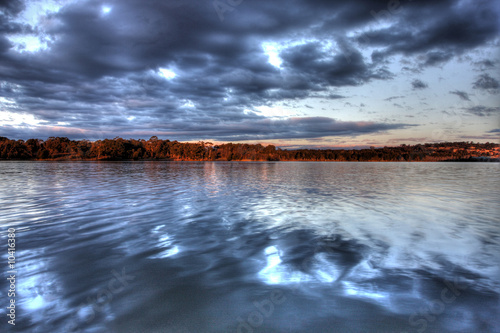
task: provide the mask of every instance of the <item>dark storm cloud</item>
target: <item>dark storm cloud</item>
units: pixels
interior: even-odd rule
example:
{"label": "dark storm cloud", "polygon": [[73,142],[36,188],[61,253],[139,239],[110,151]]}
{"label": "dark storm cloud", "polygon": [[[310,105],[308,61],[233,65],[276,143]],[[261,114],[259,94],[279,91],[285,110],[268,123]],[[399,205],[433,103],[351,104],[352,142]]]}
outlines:
{"label": "dark storm cloud", "polygon": [[12,45],[6,37],[0,36],[0,53],[2,53],[6,51],[12,47]]}
{"label": "dark storm cloud", "polygon": [[411,82],[413,89],[424,89],[428,87],[428,84],[418,79],[416,79]]}
{"label": "dark storm cloud", "polygon": [[[74,135],[92,135],[112,126],[114,134],[159,130],[186,138],[207,137],[218,139],[236,137],[232,130],[239,124],[241,137],[258,139],[271,136],[257,131],[252,122],[265,129],[274,124],[271,120],[256,115],[256,106],[272,107],[275,103],[308,98],[340,99],[345,97],[331,92],[341,87],[358,86],[377,80],[391,80],[395,75],[389,71],[390,55],[399,54],[411,56],[422,65],[439,64],[491,41],[498,33],[498,12],[489,2],[474,2],[460,3],[448,0],[403,2],[394,9],[387,0],[338,2],[322,0],[268,1],[261,0],[245,1],[238,5],[220,0],[231,9],[218,13],[212,1],[163,1],[113,0],[102,2],[96,0],[71,2],[56,13],[48,14],[40,26],[34,27],[14,21],[26,5],[20,0],[0,1],[0,94],[15,104],[4,103],[3,109],[12,112],[27,112],[47,126],[73,127]],[[48,49],[36,53],[16,52],[7,37],[18,34],[32,34],[48,40]],[[310,137],[310,128],[320,124],[309,120],[301,124],[294,120],[299,129],[277,132],[276,137]],[[262,46],[262,42],[274,42],[281,46],[276,52],[282,60],[281,69],[270,64]],[[363,34],[355,33],[378,21],[387,23],[388,28],[374,28]],[[495,80],[488,76],[474,85],[481,89],[489,89]],[[175,71],[176,77],[168,79],[161,76],[160,68]],[[371,58],[364,56],[361,49],[368,45],[376,49]],[[427,87],[422,81],[412,81],[415,90]],[[360,132],[353,127],[336,133],[354,134]],[[103,4],[112,9],[108,14],[102,11]]]}
{"label": "dark storm cloud", "polygon": [[289,70],[292,75],[301,76],[302,80],[306,80],[311,88],[316,87],[319,89],[326,86],[334,87],[339,86],[354,86],[362,84],[374,79],[388,79],[392,78],[392,74],[386,69],[382,67],[376,68],[372,65],[366,64],[360,52],[349,48],[344,41],[340,41],[344,48],[342,53],[331,55],[331,51],[323,50],[322,44],[318,42],[313,42],[289,48],[282,52],[281,56],[285,70]]}
{"label": "dark storm cloud", "polygon": [[13,22],[11,18],[15,18],[19,12],[23,10],[24,6],[22,1],[16,1],[0,0],[0,53],[4,52],[12,46],[10,42],[5,38],[4,34],[10,34],[29,33],[33,32],[33,28],[26,24],[21,24],[17,22]]}
{"label": "dark storm cloud", "polygon": [[461,100],[470,101],[469,95],[465,92],[464,91],[454,90],[456,91],[451,91],[448,93],[452,94],[457,95]]}
{"label": "dark storm cloud", "polygon": [[473,1],[463,2],[447,1],[425,2],[416,1],[409,3],[401,3],[399,12],[391,15],[382,15],[386,22],[390,22],[390,26],[382,29],[373,29],[356,38],[360,43],[382,48],[373,53],[372,57],[379,60],[394,54],[413,55],[419,55],[421,66],[441,64],[473,48],[483,45],[488,41],[497,37],[499,29],[499,9],[495,2],[483,1]]}
{"label": "dark storm cloud", "polygon": [[16,15],[24,9],[24,5],[23,1],[19,0],[0,0],[0,8],[6,15],[10,15],[14,16]]}
{"label": "dark storm cloud", "polygon": [[498,89],[500,85],[498,81],[487,74],[481,74],[473,84],[473,88],[477,89],[486,90],[493,90]]}
{"label": "dark storm cloud", "polygon": [[500,129],[496,129],[488,131],[488,133],[500,133]]}
{"label": "dark storm cloud", "polygon": [[466,108],[467,112],[468,112],[477,116],[483,117],[488,116],[499,114],[500,114],[500,107],[488,107],[480,105],[476,106],[472,107]]}

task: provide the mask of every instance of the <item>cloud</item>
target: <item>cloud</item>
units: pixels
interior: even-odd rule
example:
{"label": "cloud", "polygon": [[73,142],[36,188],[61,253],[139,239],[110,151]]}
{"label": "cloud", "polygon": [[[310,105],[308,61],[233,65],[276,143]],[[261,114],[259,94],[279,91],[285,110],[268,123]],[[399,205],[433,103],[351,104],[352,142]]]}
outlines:
{"label": "cloud", "polygon": [[465,92],[464,91],[454,90],[456,91],[451,91],[448,93],[456,95],[460,97],[460,99],[467,101],[470,101],[469,95]]}
{"label": "cloud", "polygon": [[15,16],[21,12],[24,8],[25,7],[23,1],[19,0],[0,0],[0,9],[2,9],[6,15],[13,16]]}
{"label": "cloud", "polygon": [[409,142],[422,143],[429,139],[426,137],[404,137],[400,138],[389,139],[387,142],[387,143],[392,144],[397,144],[403,142]]}
{"label": "cloud", "polygon": [[490,76],[489,74],[482,74],[477,77],[477,79],[473,84],[473,89],[489,90],[493,90],[498,89],[500,85],[498,81]]}
{"label": "cloud", "polygon": [[404,96],[394,96],[384,99],[384,101],[392,101],[394,99],[404,98]]}
{"label": "cloud", "polygon": [[341,53],[332,54],[331,50],[325,50],[320,42],[312,42],[301,45],[290,47],[282,51],[280,55],[283,60],[283,68],[289,71],[292,78],[299,77],[304,83],[304,87],[314,87],[318,89],[325,87],[354,86],[362,84],[374,79],[385,80],[392,78],[394,76],[385,68],[367,64],[364,60],[360,52],[351,48],[344,40],[338,41],[341,48]]}
{"label": "cloud", "polygon": [[494,129],[489,131],[487,132],[489,133],[500,133],[500,129]]}
{"label": "cloud", "polygon": [[410,127],[415,125],[396,123],[388,123],[341,121],[326,117],[294,117],[283,119],[268,119],[264,117],[257,117],[251,120],[223,122],[195,123],[187,121],[174,121],[170,123],[158,124],[154,126],[148,125],[131,128],[122,128],[121,123],[107,126],[99,131],[74,128],[44,126],[34,127],[24,126],[20,128],[15,128],[11,126],[0,126],[1,132],[10,137],[26,139],[34,137],[43,138],[53,135],[73,137],[73,138],[98,139],[113,137],[120,135],[127,138],[131,137],[142,138],[154,135],[170,138],[186,140],[209,139],[216,138],[223,141],[229,141],[287,139],[319,138],[331,136],[348,136],[352,137],[367,134],[371,134]]}
{"label": "cloud", "polygon": [[414,90],[420,89],[424,89],[428,87],[428,84],[418,79],[416,79],[411,82],[411,83]]}
{"label": "cloud", "polygon": [[491,70],[491,69],[496,67],[496,65],[497,61],[489,59],[485,59],[478,61],[474,62],[474,65],[478,67],[481,71],[487,70]]}
{"label": "cloud", "polygon": [[[234,140],[254,140],[316,138],[332,136],[353,136],[397,129],[405,128],[414,125],[396,123],[396,124],[385,123],[365,122],[341,121],[332,118],[324,117],[294,117],[285,119],[263,119],[255,121],[246,121],[241,123],[217,124],[212,127],[189,127],[190,131],[211,132],[215,132],[225,140],[229,141]],[[210,133],[199,133],[209,138]]]}
{"label": "cloud", "polygon": [[485,141],[494,142],[498,140],[498,135],[484,134],[486,135],[465,135],[459,136],[460,139],[471,140],[480,140]]}
{"label": "cloud", "polygon": [[419,66],[435,66],[446,62],[453,58],[463,54],[468,50],[482,45],[488,41],[495,39],[499,31],[499,7],[488,1],[476,2],[471,1],[458,3],[454,1],[437,1],[433,3],[416,1],[409,3],[401,3],[399,12],[385,20],[385,28],[373,28],[357,36],[357,41],[361,44],[379,48],[372,53],[372,58],[381,60],[395,54],[401,54],[407,56],[413,56],[418,55]]}
{"label": "cloud", "polygon": [[484,117],[493,115],[498,114],[500,113],[500,107],[490,107],[479,105],[478,106],[474,106],[472,107],[466,108],[467,112],[468,112],[477,116]]}
{"label": "cloud", "polygon": [[12,47],[12,43],[10,43],[8,39],[2,36],[0,36],[0,53],[3,53],[7,51]]}
{"label": "cloud", "polygon": [[333,100],[338,99],[342,99],[347,97],[342,95],[332,93],[328,93],[330,94],[314,95],[314,94],[309,96],[309,98],[317,98]]}

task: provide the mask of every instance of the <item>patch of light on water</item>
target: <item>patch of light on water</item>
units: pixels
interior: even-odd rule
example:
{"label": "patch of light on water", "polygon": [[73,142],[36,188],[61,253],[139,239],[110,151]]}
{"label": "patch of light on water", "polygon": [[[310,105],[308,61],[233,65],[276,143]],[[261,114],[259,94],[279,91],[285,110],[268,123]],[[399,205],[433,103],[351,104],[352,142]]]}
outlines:
{"label": "patch of light on water", "polygon": [[378,270],[374,268],[370,265],[368,260],[364,260],[353,268],[346,277],[351,280],[358,281],[374,278],[380,276],[381,274],[380,270]]}
{"label": "patch of light on water", "polygon": [[264,253],[266,256],[266,266],[257,274],[266,284],[285,284],[310,282],[331,283],[337,280],[339,276],[339,272],[337,268],[325,258],[323,254],[319,254],[314,257],[314,264],[311,273],[305,273],[283,264],[279,250],[275,245],[265,248]]}
{"label": "patch of light on water", "polygon": [[263,277],[269,284],[280,284],[283,280],[282,271],[277,269],[277,266],[282,262],[279,254],[279,250],[275,246],[271,246],[266,248],[264,252],[266,256],[267,263],[265,268],[259,272],[259,276]]}
{"label": "patch of light on water", "polygon": [[339,278],[339,271],[337,267],[331,262],[327,259],[325,253],[320,253],[314,256],[314,265],[313,267],[314,271],[313,275],[319,282],[326,283],[331,283],[335,281]]}
{"label": "patch of light on water", "polygon": [[157,233],[163,228],[166,226],[164,225],[161,225],[157,226],[151,231],[156,234]]}
{"label": "patch of light on water", "polygon": [[173,248],[165,250],[154,256],[150,256],[149,258],[154,259],[160,259],[169,257],[174,255],[178,253],[179,251],[178,247],[176,246],[173,247]]}
{"label": "patch of light on water", "polygon": [[266,256],[266,267],[259,272],[258,275],[265,283],[270,284],[283,284],[296,283],[304,281],[311,279],[302,273],[297,271],[291,271],[286,267],[282,265],[282,261],[280,257],[279,250],[276,246],[270,246],[265,249],[264,252]]}
{"label": "patch of light on water", "polygon": [[46,302],[45,301],[41,295],[37,295],[35,298],[30,301],[26,303],[25,308],[29,309],[30,310],[37,310],[42,308],[46,306]]}
{"label": "patch of light on water", "polygon": [[379,303],[383,306],[386,307],[389,301],[386,293],[376,291],[372,288],[362,285],[352,283],[352,282],[343,281],[342,283],[344,286],[345,294],[350,297],[357,297],[367,299]]}
{"label": "patch of light on water", "polygon": [[148,257],[151,259],[160,259],[170,257],[180,252],[178,246],[174,245],[170,235],[167,232],[161,233],[161,231],[166,225],[161,225],[155,227],[152,231],[153,234],[159,234],[158,241],[155,247],[160,248],[166,248],[162,252]]}
{"label": "patch of light on water", "polygon": [[383,273],[378,269],[372,266],[365,260],[352,269],[343,279],[341,283],[346,296],[363,299],[377,304],[381,306],[385,309],[398,314],[407,314],[412,313],[417,305],[424,305],[424,298],[421,292],[421,287],[418,280],[411,280],[403,287],[398,287],[396,281],[385,285],[377,282],[369,282],[375,279],[379,281],[384,280],[391,281],[389,277],[383,277]]}
{"label": "patch of light on water", "polygon": [[347,295],[352,296],[363,297],[373,299],[384,299],[388,296],[382,293],[373,291],[369,288],[365,288],[361,286],[357,285],[355,285],[351,282],[343,281],[342,283],[344,284],[345,288],[345,292]]}
{"label": "patch of light on water", "polygon": [[17,278],[16,295],[19,300],[19,304],[16,303],[20,308],[25,318],[35,325],[44,325],[49,317],[54,314],[62,314],[69,313],[70,309],[69,304],[64,300],[62,287],[62,283],[57,279],[56,275],[48,271],[49,266],[46,261],[40,259],[44,255],[42,251],[29,251],[25,250],[18,253],[18,257],[24,259],[19,261],[17,269],[25,273]]}

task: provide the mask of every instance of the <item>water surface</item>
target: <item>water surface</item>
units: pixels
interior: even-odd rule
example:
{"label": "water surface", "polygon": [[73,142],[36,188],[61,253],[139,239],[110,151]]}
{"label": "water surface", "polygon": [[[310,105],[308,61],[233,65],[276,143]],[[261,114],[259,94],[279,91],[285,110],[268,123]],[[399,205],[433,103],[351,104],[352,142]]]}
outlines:
{"label": "water surface", "polygon": [[[307,163],[281,162],[258,163],[230,162],[0,162],[0,222],[2,242],[7,245],[7,227],[17,229],[17,317],[15,329],[6,326],[7,280],[0,281],[1,325],[13,331],[26,332],[428,332],[499,332],[500,298],[500,278],[499,165],[491,163]],[[1,254],[3,263],[7,260],[6,250]]]}

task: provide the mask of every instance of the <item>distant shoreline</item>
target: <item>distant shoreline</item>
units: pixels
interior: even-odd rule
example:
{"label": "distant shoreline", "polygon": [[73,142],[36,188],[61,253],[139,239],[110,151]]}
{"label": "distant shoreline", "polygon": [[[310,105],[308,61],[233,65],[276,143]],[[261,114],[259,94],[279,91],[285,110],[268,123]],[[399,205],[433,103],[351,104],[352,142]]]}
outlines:
{"label": "distant shoreline", "polygon": [[431,143],[412,145],[403,145],[392,147],[371,147],[367,149],[305,149],[289,150],[277,148],[273,145],[229,143],[215,145],[209,142],[201,142],[195,143],[164,140],[153,137],[148,140],[125,139],[119,138],[94,141],[82,140],[71,140],[67,138],[51,137],[45,141],[36,139],[22,140],[13,140],[0,136],[0,160],[59,161],[235,161],[249,162],[278,161],[298,162],[305,161],[312,162],[316,161],[321,162],[500,162],[500,145],[495,143],[453,142]]}
{"label": "distant shoreline", "polygon": [[408,161],[403,160],[397,161],[366,160],[362,161],[348,161],[326,160],[272,160],[274,161],[266,160],[189,160],[167,159],[142,159],[138,160],[130,159],[76,159],[58,158],[56,159],[0,159],[0,162],[6,161],[21,162],[101,162],[105,163],[110,162],[214,162],[219,163],[224,162],[228,163],[239,162],[249,163],[256,162],[271,162],[275,163],[282,162],[305,162],[338,163],[447,163],[451,162],[470,163],[499,163],[500,159],[496,158],[492,159],[481,159],[477,158],[469,159],[440,160]]}

